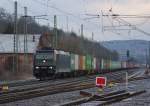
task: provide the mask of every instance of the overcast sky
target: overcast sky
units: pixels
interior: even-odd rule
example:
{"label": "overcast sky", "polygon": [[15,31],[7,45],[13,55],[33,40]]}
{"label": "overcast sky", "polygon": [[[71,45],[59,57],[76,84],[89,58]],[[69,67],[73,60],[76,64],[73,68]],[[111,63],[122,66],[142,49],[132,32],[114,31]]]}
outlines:
{"label": "overcast sky", "polygon": [[[85,14],[101,15],[101,13],[106,14],[112,14],[108,11],[112,8],[113,13],[117,14],[130,15],[146,15],[150,16],[150,0],[17,0],[18,2],[18,10],[19,16],[23,15],[24,11],[24,6],[27,6],[28,10],[28,15],[34,16],[39,15],[48,15],[48,21],[46,20],[36,20],[41,24],[47,25],[49,24],[52,28],[53,24],[53,17],[55,14],[57,15],[58,27],[64,29],[65,31],[69,30],[69,31],[73,30],[74,31],[78,34],[80,33],[80,25],[83,24],[84,26],[84,36],[90,39],[93,31],[94,35],[94,40],[100,41],[113,40],[139,39],[150,40],[150,37],[139,32],[135,30],[117,30],[117,29],[113,27],[113,30],[105,31],[102,34],[102,18],[93,18],[92,17],[94,17]],[[148,33],[150,33],[150,25],[149,18],[122,18],[125,20],[135,25],[139,28],[143,30]],[[14,0],[0,0],[0,7],[1,7],[7,10],[8,12],[13,13],[14,9]],[[109,26],[122,25],[122,23],[119,23],[115,21],[110,16],[108,17],[103,17],[103,26]],[[69,27],[67,28],[67,22]],[[125,28],[128,29],[132,29],[130,28]],[[93,19],[87,19],[91,18]]]}

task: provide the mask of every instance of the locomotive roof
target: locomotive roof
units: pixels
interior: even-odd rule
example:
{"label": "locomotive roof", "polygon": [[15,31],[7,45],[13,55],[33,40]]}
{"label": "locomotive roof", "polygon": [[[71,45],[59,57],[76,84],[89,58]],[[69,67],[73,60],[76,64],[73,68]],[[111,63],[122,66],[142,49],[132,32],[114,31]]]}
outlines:
{"label": "locomotive roof", "polygon": [[70,53],[68,52],[63,51],[59,50],[55,50],[55,53],[58,54],[66,55],[70,55]]}

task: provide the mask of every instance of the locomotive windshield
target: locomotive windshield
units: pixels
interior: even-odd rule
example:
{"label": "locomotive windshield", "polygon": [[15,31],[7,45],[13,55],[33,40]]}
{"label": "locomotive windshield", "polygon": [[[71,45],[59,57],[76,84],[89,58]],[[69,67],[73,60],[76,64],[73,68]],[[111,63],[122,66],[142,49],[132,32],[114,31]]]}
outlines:
{"label": "locomotive windshield", "polygon": [[42,65],[46,66],[49,65],[53,65],[54,63],[54,56],[53,52],[50,52],[46,53],[37,53],[35,56],[35,64],[38,65]]}
{"label": "locomotive windshield", "polygon": [[39,53],[36,55],[36,59],[53,59],[53,53]]}

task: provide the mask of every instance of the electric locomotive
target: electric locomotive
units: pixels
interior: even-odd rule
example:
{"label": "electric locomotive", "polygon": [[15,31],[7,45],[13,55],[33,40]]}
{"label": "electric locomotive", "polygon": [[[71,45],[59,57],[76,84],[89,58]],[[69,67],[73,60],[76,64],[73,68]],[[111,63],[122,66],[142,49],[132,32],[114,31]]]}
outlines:
{"label": "electric locomotive", "polygon": [[41,80],[43,80],[47,78],[49,79],[57,77],[63,77],[70,74],[70,56],[69,52],[59,51],[61,50],[55,50],[51,48],[42,48],[41,50],[37,50],[34,56],[34,58],[33,73],[35,77]]}
{"label": "electric locomotive", "polygon": [[54,49],[50,48],[44,48],[40,50],[37,50],[35,54],[34,55],[33,69],[33,73],[35,77],[39,79],[43,79],[47,77],[50,77],[54,75],[56,71],[56,65],[54,55]]}

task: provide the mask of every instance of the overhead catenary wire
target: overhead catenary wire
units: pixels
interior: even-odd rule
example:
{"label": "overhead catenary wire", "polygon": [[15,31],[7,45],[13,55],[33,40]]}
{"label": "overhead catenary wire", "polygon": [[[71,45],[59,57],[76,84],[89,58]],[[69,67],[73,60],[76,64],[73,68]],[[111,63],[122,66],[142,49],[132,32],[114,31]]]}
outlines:
{"label": "overhead catenary wire", "polygon": [[[113,24],[112,26],[106,26],[107,28],[110,27],[111,28],[112,27],[112,29],[108,29],[108,30],[113,30],[115,28],[115,30],[118,30],[119,31],[119,30],[130,30],[131,31],[131,30],[136,30],[146,35],[150,36],[150,33],[147,32],[137,27],[136,25],[133,25],[132,24],[124,20],[125,20],[118,16],[124,16],[124,15],[115,14],[112,12],[112,10],[108,12],[110,12],[109,14],[103,14],[102,17],[110,17],[113,20],[119,22],[119,27],[121,24],[122,26],[127,26],[132,29],[116,29],[116,27]],[[137,15],[129,15],[129,16],[137,16]],[[107,29],[104,28],[106,31]],[[110,14],[110,13],[112,13]],[[119,34],[117,33],[117,34]],[[127,16],[127,15],[126,15]],[[105,26],[104,26],[105,27]]]}
{"label": "overhead catenary wire", "polygon": [[[72,14],[74,13],[67,12],[61,9],[57,8],[57,7],[52,5],[46,4],[38,0],[32,0],[39,4],[45,6],[47,6],[57,11],[66,15],[66,16],[70,16],[75,19],[79,21],[87,21],[85,19],[81,18],[77,15]],[[98,26],[98,25],[92,22],[88,21],[89,23],[94,25]],[[82,22],[77,22],[80,23]]]}
{"label": "overhead catenary wire", "polygon": [[133,25],[126,21],[120,18],[117,18],[117,21],[121,22],[122,21],[123,22],[133,29],[138,31],[148,36],[150,36],[150,33],[147,32],[141,29],[134,25]]}
{"label": "overhead catenary wire", "polygon": [[[91,21],[86,20],[80,16],[78,15],[82,15],[83,17],[83,14],[80,14],[76,15],[73,13],[72,13],[65,11],[64,10],[57,7],[53,5],[50,5],[48,2],[49,0],[45,0],[44,2],[40,1],[41,0],[31,0],[40,5],[43,5],[45,7],[50,8],[59,12],[60,13],[66,15],[64,16],[69,18],[69,20],[75,19],[77,21],[75,22],[76,21],[71,21],[69,22],[74,23],[75,26],[75,23],[77,28],[77,23],[79,24],[83,23],[88,24],[84,26],[86,27],[85,31],[86,30],[90,31],[90,33],[94,31],[92,29],[91,31],[91,26],[92,24],[95,28],[93,29],[99,28],[99,23]],[[28,9],[29,12],[27,13],[31,14],[29,13],[34,14],[38,14],[40,13],[35,10],[32,10],[29,6]],[[19,8],[23,9],[20,11],[23,11],[24,7],[24,5],[22,5],[19,1],[18,4]],[[53,22],[53,20],[50,20],[52,18],[48,18],[44,20],[48,22],[47,23],[50,21],[51,21],[52,24]],[[12,3],[13,5],[13,1],[9,0],[8,0],[7,1]],[[23,14],[20,14],[19,17],[23,16]],[[47,15],[47,17],[49,17],[52,15]],[[45,1],[47,2],[48,3],[45,3]],[[71,18],[68,17],[71,16]],[[88,25],[89,23],[91,25]]]}
{"label": "overhead catenary wire", "polygon": [[[56,6],[49,3],[48,2],[49,0],[42,1],[38,0],[31,0],[34,1],[39,4],[44,6],[44,7],[53,9],[57,11],[62,14],[64,14],[64,17],[69,16],[72,16],[71,17],[70,19],[70,17],[69,18],[70,23],[71,22],[70,20],[72,20],[75,19],[78,20],[78,23],[81,23],[81,20],[82,22],[83,20],[82,24],[83,23],[87,24],[86,25],[85,24],[86,30],[90,31],[91,30],[91,26],[90,25],[89,26],[87,22],[89,22],[91,24],[96,25],[95,28],[95,30],[97,26],[99,29],[100,26],[98,22],[93,23],[95,22],[91,20],[93,19],[91,18],[95,19],[100,17],[99,16],[98,14],[97,16],[99,17],[94,17],[85,18],[79,17],[79,15],[66,11],[64,11],[64,10],[57,7]],[[131,15],[130,15],[124,14],[126,15],[121,15],[118,17],[128,17],[129,16],[130,18]],[[141,19],[141,17],[146,18],[144,17],[148,18],[150,16],[146,15],[140,15],[140,17]],[[77,22],[76,22],[73,21],[76,26],[77,26]],[[131,17],[139,16],[139,15],[132,15],[133,16]],[[47,21],[50,19],[48,18],[44,19]],[[87,11],[87,7],[85,13],[88,14]],[[117,14],[113,14],[114,18]],[[33,12],[37,11],[35,10],[31,10]],[[85,1],[86,2],[88,1],[83,0],[83,3]],[[29,12],[30,10],[32,8],[28,9]],[[108,14],[103,14],[103,16],[106,15]],[[22,5],[20,2],[19,5]],[[50,17],[50,15],[46,16],[49,17]],[[21,6],[21,8],[23,7],[25,6]],[[117,1],[118,0],[114,1],[117,2]],[[111,8],[113,8],[112,5]],[[93,27],[92,31],[94,29]],[[10,1],[12,0],[7,0]],[[71,18],[74,18],[72,19],[71,19]],[[62,26],[62,23],[61,24]]]}

